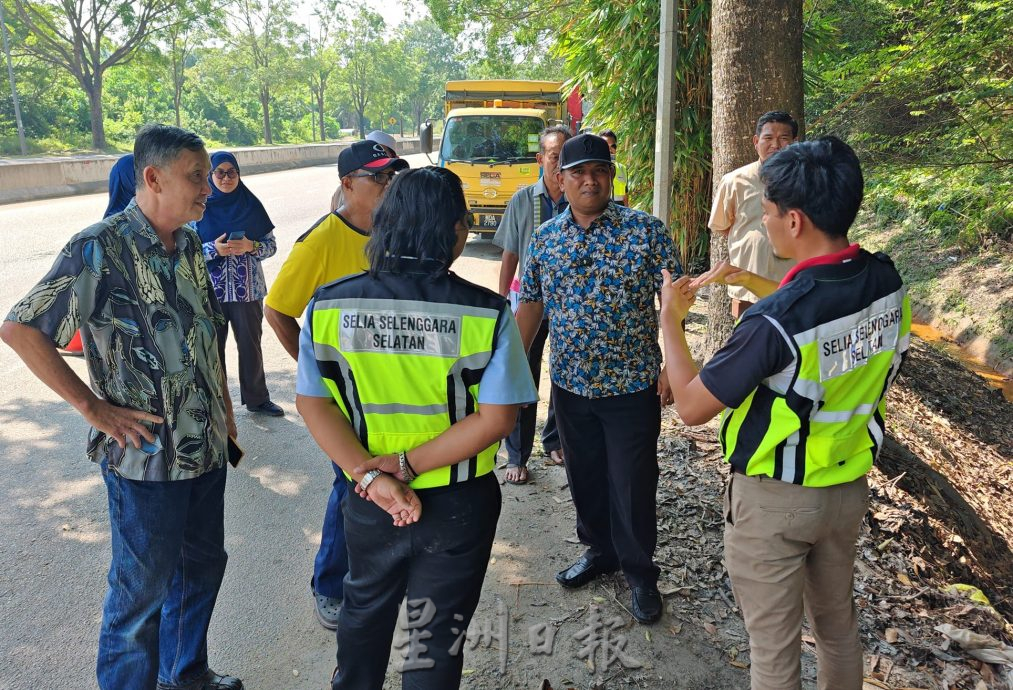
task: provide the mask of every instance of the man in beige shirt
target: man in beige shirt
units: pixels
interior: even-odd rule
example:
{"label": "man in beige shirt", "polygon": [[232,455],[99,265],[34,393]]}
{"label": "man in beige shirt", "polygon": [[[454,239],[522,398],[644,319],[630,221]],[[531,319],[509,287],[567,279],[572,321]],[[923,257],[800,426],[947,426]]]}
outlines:
{"label": "man in beige shirt", "polygon": [[[771,280],[780,281],[793,265],[793,261],[779,258],[774,254],[764,226],[762,204],[764,187],[760,180],[760,167],[767,158],[797,140],[798,124],[787,112],[773,111],[764,114],[758,119],[753,140],[758,160],[726,174],[721,180],[715,195],[708,225],[713,232],[727,234],[729,263]],[[728,293],[732,300],[732,314],[737,319],[760,298],[741,286],[727,286]]]}

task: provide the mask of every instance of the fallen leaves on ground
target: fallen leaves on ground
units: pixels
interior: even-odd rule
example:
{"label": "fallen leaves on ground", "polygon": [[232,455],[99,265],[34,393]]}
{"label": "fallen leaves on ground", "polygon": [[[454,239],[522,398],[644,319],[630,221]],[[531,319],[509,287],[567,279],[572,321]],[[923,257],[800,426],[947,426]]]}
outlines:
{"label": "fallen leaves on ground", "polygon": [[[1001,646],[1013,643],[1013,627],[1006,620],[1013,612],[1013,421],[1013,406],[946,355],[915,339],[903,373],[888,397],[888,429],[891,436],[870,476],[870,508],[858,545],[855,591],[865,655],[867,688],[946,690],[1013,690],[1013,666],[981,662],[936,628],[945,625],[992,639]],[[663,572],[659,585],[673,619],[668,632],[675,637],[686,624],[703,630],[734,666],[748,665],[748,641],[722,561],[722,491],[727,473],[716,438],[715,427],[687,429],[667,411],[659,444],[658,543],[656,559]],[[807,626],[803,632],[804,677],[809,685],[815,677],[815,644]]]}

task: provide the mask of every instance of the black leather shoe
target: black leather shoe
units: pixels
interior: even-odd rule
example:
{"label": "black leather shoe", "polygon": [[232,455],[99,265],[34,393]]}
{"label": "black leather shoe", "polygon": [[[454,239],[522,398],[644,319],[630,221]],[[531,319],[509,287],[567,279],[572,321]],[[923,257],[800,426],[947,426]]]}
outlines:
{"label": "black leather shoe", "polygon": [[274,417],[281,417],[285,415],[284,411],[281,407],[269,400],[258,405],[247,405],[247,409],[251,412]]}
{"label": "black leather shoe", "polygon": [[650,624],[659,620],[662,614],[662,598],[659,591],[656,587],[632,587],[631,613],[638,622],[642,624]]}
{"label": "black leather shoe", "polygon": [[209,669],[201,680],[190,683],[184,686],[172,686],[159,682],[156,685],[156,690],[244,690],[244,686],[241,680],[235,677],[220,675]]}
{"label": "black leather shoe", "polygon": [[562,586],[566,588],[578,588],[587,584],[599,576],[615,572],[617,568],[605,568],[583,555],[579,560],[568,568],[559,572],[556,576],[556,581]]}
{"label": "black leather shoe", "polygon": [[201,686],[201,690],[244,690],[244,686],[241,680],[235,677],[220,675],[209,669],[209,670]]}

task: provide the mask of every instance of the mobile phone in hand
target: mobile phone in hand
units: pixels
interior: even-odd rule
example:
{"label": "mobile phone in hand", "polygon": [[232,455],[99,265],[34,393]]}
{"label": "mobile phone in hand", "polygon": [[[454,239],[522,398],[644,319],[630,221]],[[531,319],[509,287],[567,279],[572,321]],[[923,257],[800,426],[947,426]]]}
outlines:
{"label": "mobile phone in hand", "polygon": [[244,455],[244,452],[233,437],[229,436],[227,441],[228,445],[228,461],[234,468],[237,467]]}
{"label": "mobile phone in hand", "polygon": [[236,231],[229,233],[228,238],[229,241],[240,240],[245,239],[245,231]]}

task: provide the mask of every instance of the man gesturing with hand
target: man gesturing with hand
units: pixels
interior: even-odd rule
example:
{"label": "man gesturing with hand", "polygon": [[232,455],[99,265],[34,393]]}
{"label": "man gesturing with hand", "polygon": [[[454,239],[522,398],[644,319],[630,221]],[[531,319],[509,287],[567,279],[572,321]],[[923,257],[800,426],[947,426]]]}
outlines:
{"label": "man gesturing with hand", "polygon": [[[800,639],[803,610],[809,619],[817,646],[819,690],[861,690],[863,665],[852,588],[857,537],[868,503],[867,475],[884,440],[885,394],[898,373],[909,343],[911,309],[899,275],[886,255],[869,253],[848,241],[847,233],[863,198],[863,177],[853,149],[833,136],[786,147],[763,162],[760,174],[764,186],[763,219],[775,255],[798,261],[779,284],[725,263],[694,281],[663,274],[661,326],[664,334],[667,370],[677,411],[687,425],[704,424],[724,409],[719,436],[730,471],[724,499],[724,559],[750,638],[752,690],[800,688]],[[762,298],[740,318],[728,341],[698,373],[681,328],[698,286],[712,282],[743,285]]]}

